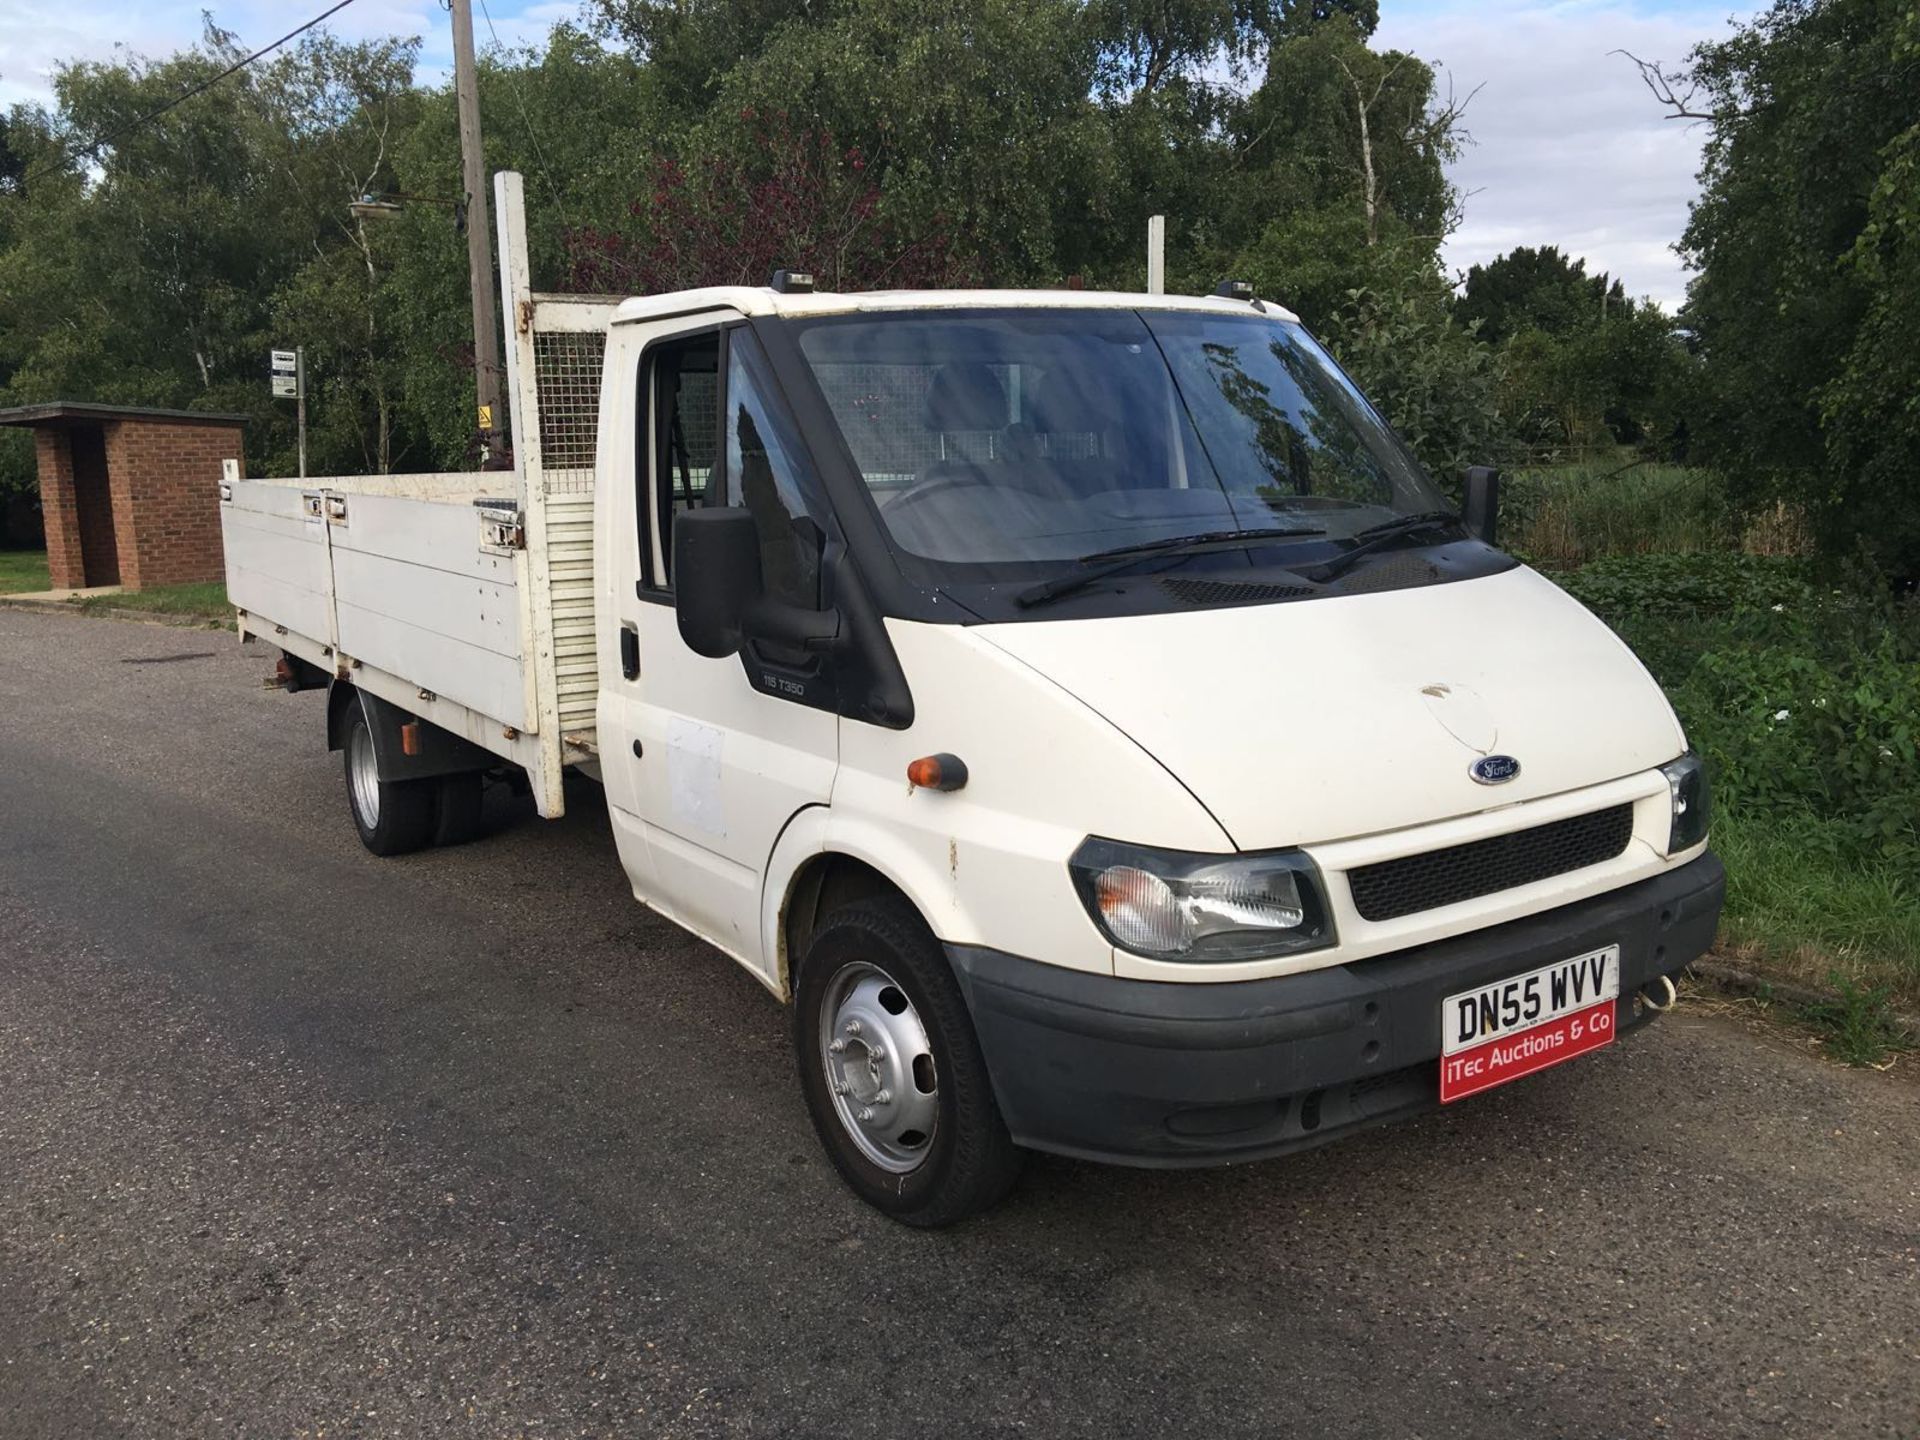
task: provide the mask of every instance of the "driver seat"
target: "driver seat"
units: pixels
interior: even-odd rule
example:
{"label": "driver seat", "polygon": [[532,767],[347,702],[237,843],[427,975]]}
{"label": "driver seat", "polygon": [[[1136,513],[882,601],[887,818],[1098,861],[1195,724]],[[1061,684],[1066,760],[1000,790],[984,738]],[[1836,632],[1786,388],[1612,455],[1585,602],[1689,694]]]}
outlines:
{"label": "driver seat", "polygon": [[1009,396],[994,368],[984,362],[949,362],[938,367],[922,402],[922,423],[929,436],[964,434],[991,436],[993,459],[951,453],[928,463],[917,475],[917,483],[974,477],[980,481],[1041,496],[1055,494],[1058,490],[1046,462],[1038,457],[1026,426],[1012,424]]}

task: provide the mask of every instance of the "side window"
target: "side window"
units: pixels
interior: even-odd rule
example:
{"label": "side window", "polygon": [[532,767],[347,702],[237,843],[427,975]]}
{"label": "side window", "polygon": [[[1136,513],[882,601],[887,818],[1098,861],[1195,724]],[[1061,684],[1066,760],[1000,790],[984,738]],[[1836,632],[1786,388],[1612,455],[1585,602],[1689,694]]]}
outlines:
{"label": "side window", "polygon": [[719,417],[718,333],[709,330],[696,338],[655,347],[648,352],[649,405],[641,407],[647,436],[641,443],[651,451],[651,464],[637,468],[648,480],[651,493],[640,497],[641,553],[646,583],[653,589],[670,589],[672,519],[680,511],[706,503],[709,489],[717,477]]}
{"label": "side window", "polygon": [[740,327],[729,333],[725,435],[728,502],[746,507],[753,515],[760,540],[763,583],[769,599],[808,609],[821,607],[820,574],[823,541],[817,485],[807,454],[778,395],[766,357],[750,331]]}

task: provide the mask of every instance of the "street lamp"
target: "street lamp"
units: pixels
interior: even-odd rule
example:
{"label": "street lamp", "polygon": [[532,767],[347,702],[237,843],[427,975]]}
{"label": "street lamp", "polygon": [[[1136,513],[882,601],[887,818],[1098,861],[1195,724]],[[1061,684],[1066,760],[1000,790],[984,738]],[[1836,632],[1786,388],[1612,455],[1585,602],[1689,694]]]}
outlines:
{"label": "street lamp", "polygon": [[461,199],[390,192],[377,195],[368,192],[349,204],[349,212],[358,219],[384,220],[398,216],[407,204],[422,204],[443,205],[452,208],[456,232],[465,233],[467,221],[467,203]]}
{"label": "street lamp", "polygon": [[381,199],[369,194],[363,196],[358,200],[350,203],[349,208],[350,213],[359,219],[383,219],[398,215],[403,207],[396,201]]}
{"label": "street lamp", "polygon": [[[472,296],[478,437],[482,456],[481,469],[512,469],[511,453],[503,439],[499,337],[494,324],[492,258],[485,234],[486,208],[481,200],[482,228],[470,231],[468,222],[472,191],[458,199],[390,192],[382,194],[366,193],[347,207],[357,221],[392,219],[410,202],[451,207],[456,232],[466,235]],[[463,163],[470,172],[468,184],[479,184],[477,103],[470,94],[472,82],[468,74],[462,100]],[[468,0],[455,0],[456,58],[460,59],[464,43],[467,69],[471,68],[470,16],[462,40],[461,25]]]}

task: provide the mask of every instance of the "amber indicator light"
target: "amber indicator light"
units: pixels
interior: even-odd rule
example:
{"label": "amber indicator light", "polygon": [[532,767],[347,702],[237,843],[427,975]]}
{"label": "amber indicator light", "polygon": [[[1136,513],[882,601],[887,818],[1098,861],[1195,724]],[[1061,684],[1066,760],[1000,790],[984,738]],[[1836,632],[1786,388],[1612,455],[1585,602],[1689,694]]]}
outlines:
{"label": "amber indicator light", "polygon": [[956,756],[945,752],[915,759],[907,766],[907,777],[912,787],[952,792],[965,786],[968,778],[967,766]]}

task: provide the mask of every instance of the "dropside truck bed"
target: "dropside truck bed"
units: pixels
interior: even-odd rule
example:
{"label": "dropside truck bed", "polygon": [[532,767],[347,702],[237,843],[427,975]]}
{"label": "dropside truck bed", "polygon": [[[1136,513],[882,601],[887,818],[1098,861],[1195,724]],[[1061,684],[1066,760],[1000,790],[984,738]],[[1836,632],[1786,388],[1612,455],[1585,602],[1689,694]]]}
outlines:
{"label": "dropside truck bed", "polygon": [[593,531],[600,370],[613,297],[536,294],[529,280],[521,178],[506,171],[495,178],[514,471],[224,481],[221,505],[229,593],[243,638],[256,635],[310,664],[525,769],[539,813],[550,818],[564,813],[563,773],[572,766],[597,771]]}
{"label": "dropside truck bed", "polygon": [[516,475],[480,473],[230,481],[222,485],[222,521],[230,597],[243,638],[254,636],[525,769],[540,813],[551,818],[564,811],[563,769],[594,761],[597,684],[593,651],[592,490],[584,488],[544,496],[531,516],[516,494]]}

